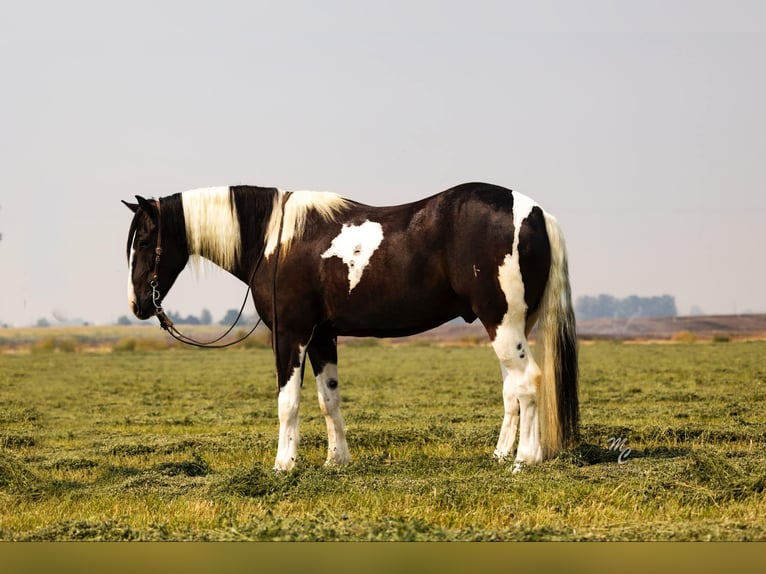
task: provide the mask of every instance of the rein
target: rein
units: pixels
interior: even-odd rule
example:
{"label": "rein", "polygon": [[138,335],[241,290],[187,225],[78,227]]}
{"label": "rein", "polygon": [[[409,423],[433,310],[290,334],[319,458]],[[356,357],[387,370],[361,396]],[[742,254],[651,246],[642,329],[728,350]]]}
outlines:
{"label": "rein", "polygon": [[[158,224],[157,245],[155,249],[155,257],[154,268],[149,280],[149,284],[152,290],[152,302],[155,308],[155,313],[160,323],[161,328],[169,333],[173,338],[182,343],[199,348],[222,349],[238,344],[250,336],[262,322],[262,317],[259,316],[258,320],[252,328],[243,336],[233,341],[221,344],[216,344],[229,334],[241,318],[249,296],[252,291],[252,281],[265,255],[267,242],[264,238],[264,244],[257,261],[249,277],[247,291],[235,321],[223,334],[210,341],[200,341],[182,333],[176,328],[173,322],[165,313],[161,305],[162,297],[158,287],[158,278],[159,266],[162,253],[161,243],[162,233],[162,222],[160,199],[155,200],[158,213]],[[282,202],[279,229],[276,248],[276,255],[272,285],[273,289],[272,295],[273,327],[275,332],[277,323],[276,312],[276,289],[278,262],[280,255],[284,220],[285,206],[292,192],[286,192]]]}

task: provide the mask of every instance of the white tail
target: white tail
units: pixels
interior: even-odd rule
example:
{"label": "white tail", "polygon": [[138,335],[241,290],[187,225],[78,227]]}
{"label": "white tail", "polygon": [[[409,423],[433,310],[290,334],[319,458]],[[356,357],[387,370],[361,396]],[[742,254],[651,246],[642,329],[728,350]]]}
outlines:
{"label": "white tail", "polygon": [[575,318],[572,304],[565,242],[556,218],[546,213],[545,218],[551,253],[551,264],[538,324],[538,343],[540,348],[538,359],[542,373],[542,379],[539,391],[541,443],[544,459],[555,457],[562,449],[577,443],[579,432],[578,366]]}

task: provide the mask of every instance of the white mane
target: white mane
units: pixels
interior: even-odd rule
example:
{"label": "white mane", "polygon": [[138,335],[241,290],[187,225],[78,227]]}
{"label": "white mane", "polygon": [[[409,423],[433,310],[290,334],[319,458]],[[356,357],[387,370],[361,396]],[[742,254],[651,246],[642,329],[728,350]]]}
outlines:
{"label": "white mane", "polygon": [[231,200],[230,188],[226,186],[192,190],[182,193],[182,201],[189,254],[205,258],[231,272],[239,260],[241,245],[240,227],[235,204]]}
{"label": "white mane", "polygon": [[[345,208],[349,202],[337,194],[326,192],[294,191],[285,205],[285,209],[281,244],[283,252],[287,252],[292,242],[300,239],[304,232],[307,216],[311,209],[316,211],[327,221],[333,220],[339,212]],[[267,258],[275,252],[278,239],[283,199],[285,192],[281,191],[275,195],[272,215],[269,221],[265,235],[266,245],[264,253]]]}

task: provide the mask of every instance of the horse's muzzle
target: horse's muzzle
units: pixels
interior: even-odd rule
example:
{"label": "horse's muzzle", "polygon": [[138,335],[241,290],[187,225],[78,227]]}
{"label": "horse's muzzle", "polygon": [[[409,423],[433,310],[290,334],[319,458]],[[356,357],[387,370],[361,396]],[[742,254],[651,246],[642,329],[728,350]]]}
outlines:
{"label": "horse's muzzle", "polygon": [[145,320],[149,319],[156,314],[154,307],[150,301],[146,301],[140,304],[139,302],[134,300],[131,303],[133,313],[137,318],[141,320]]}

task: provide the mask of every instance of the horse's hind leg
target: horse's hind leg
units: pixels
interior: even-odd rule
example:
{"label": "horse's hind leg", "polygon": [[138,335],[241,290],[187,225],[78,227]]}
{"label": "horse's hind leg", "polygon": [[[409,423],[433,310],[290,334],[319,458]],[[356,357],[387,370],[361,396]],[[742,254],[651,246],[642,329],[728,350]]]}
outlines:
{"label": "horse's hind leg", "polygon": [[519,420],[519,402],[515,392],[515,387],[510,379],[508,370],[501,362],[501,369],[503,380],[503,388],[504,416],[497,445],[493,455],[502,462],[512,453],[515,446]]}
{"label": "horse's hind leg", "polygon": [[337,341],[335,337],[329,334],[316,332],[309,349],[309,356],[316,379],[319,405],[321,411],[325,417],[328,436],[328,451],[326,465],[345,465],[351,460],[346,438],[343,419],[340,408],[340,394],[338,386],[337,347]]}
{"label": "horse's hind leg", "polygon": [[517,425],[519,429],[519,439],[516,457],[516,469],[525,464],[533,464],[541,462],[543,458],[540,436],[538,405],[538,392],[541,376],[540,370],[531,354],[523,323],[517,325],[509,321],[504,321],[497,329],[492,345],[500,361],[503,375],[503,393],[505,414],[495,454],[501,460],[507,458],[512,452],[516,437]]}

